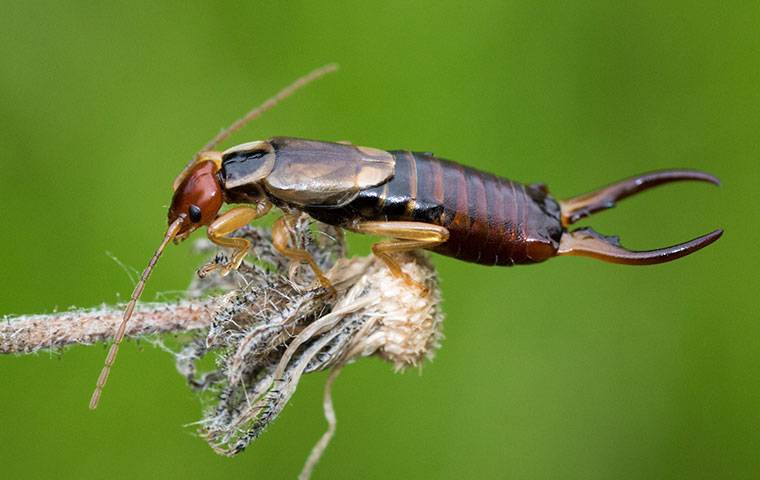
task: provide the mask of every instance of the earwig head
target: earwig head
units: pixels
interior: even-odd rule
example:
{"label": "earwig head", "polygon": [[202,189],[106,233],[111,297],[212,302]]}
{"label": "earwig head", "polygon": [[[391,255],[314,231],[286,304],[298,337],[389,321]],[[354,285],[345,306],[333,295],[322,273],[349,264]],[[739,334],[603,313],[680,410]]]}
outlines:
{"label": "earwig head", "polygon": [[176,188],[168,214],[168,223],[171,224],[181,216],[185,216],[181,226],[174,239],[176,243],[185,239],[188,235],[201,226],[210,224],[215,218],[224,200],[223,191],[216,174],[219,169],[217,163],[211,160],[206,160],[198,162],[190,168],[183,180]]}

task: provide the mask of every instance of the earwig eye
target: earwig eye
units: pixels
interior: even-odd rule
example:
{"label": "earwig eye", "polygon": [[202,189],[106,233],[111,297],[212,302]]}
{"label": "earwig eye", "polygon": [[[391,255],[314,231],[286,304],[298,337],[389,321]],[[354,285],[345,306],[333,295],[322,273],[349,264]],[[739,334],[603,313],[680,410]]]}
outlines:
{"label": "earwig eye", "polygon": [[201,221],[201,219],[202,213],[200,208],[196,205],[191,205],[189,208],[189,216],[191,220],[193,223],[197,223]]}

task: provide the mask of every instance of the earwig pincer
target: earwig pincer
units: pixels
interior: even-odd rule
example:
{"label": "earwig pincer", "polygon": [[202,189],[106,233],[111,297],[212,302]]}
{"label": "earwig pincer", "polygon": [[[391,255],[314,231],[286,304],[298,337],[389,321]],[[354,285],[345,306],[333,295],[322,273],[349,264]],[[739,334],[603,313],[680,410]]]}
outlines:
{"label": "earwig pincer", "polygon": [[[223,276],[239,267],[251,245],[247,239],[230,236],[233,232],[268,213],[273,205],[284,213],[273,225],[272,236],[274,247],[291,261],[308,263],[322,287],[333,288],[309,253],[292,245],[290,234],[292,224],[303,212],[316,220],[354,232],[391,238],[373,245],[372,252],[387,265],[392,274],[413,287],[423,289],[404,273],[392,254],[423,248],[472,263],[506,266],[539,263],[556,256],[587,256],[615,263],[638,265],[664,263],[692,253],[716,241],[723,232],[719,229],[681,244],[649,251],[631,251],[621,246],[616,237],[606,237],[589,228],[569,230],[569,225],[600,210],[612,208],[616,201],[661,184],[690,179],[720,185],[717,177],[695,170],[663,170],[637,175],[583,195],[557,201],[543,184],[522,184],[424,153],[361,147],[342,142],[337,143],[285,137],[247,143],[220,152],[212,149],[230,134],[302,86],[336,68],[330,65],[303,77],[221,133],[204,148],[173,182],[174,194],[168,215],[169,227],[162,242],[136,286],[100,376],[89,407],[95,409],[137,299],[159,256],[170,241],[180,242],[200,227],[206,227],[207,237],[218,246],[233,249],[227,265],[209,264],[198,272],[204,276],[219,267]],[[223,213],[218,213],[224,203],[239,204]]]}

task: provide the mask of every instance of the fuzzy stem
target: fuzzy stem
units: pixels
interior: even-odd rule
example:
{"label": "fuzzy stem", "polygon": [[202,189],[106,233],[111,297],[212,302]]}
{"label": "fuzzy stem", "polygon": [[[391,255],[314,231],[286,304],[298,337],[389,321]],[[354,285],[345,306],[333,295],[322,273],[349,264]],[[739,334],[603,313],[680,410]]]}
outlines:
{"label": "fuzzy stem", "polygon": [[[37,315],[8,316],[0,320],[0,354],[13,354],[32,353],[42,349],[58,348],[73,344],[90,344],[113,339],[124,310],[117,306],[105,306],[99,309],[77,310],[58,313]],[[190,331],[209,327],[212,320],[209,310],[212,301],[206,300],[187,300],[174,303],[157,303],[141,304],[135,311],[126,333],[127,337],[138,337],[154,334]]]}

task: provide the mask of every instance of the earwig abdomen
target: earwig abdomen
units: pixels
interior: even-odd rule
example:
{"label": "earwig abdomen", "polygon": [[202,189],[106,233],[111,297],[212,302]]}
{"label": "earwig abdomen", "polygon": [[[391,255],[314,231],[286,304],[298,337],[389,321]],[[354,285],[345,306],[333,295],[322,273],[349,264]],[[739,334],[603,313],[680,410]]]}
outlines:
{"label": "earwig abdomen", "polygon": [[423,153],[403,151],[390,151],[396,161],[394,177],[384,184],[360,191],[357,197],[347,204],[336,208],[309,207],[304,210],[317,220],[351,229],[352,224],[363,221],[416,221],[447,227],[450,236],[447,242],[433,248],[436,252],[462,260],[487,265],[507,265],[539,262],[556,255],[562,230],[559,205],[542,187],[524,185]]}

